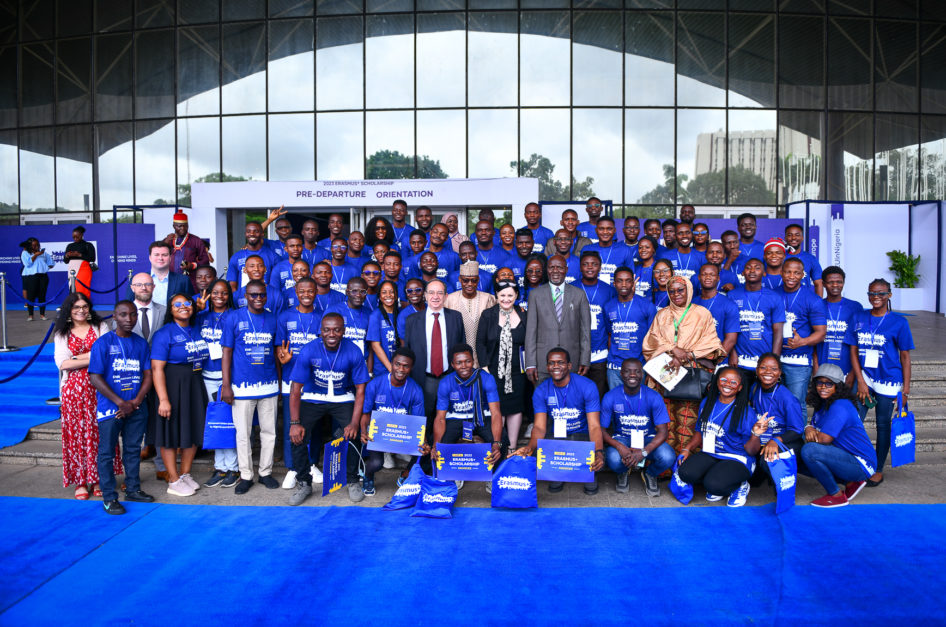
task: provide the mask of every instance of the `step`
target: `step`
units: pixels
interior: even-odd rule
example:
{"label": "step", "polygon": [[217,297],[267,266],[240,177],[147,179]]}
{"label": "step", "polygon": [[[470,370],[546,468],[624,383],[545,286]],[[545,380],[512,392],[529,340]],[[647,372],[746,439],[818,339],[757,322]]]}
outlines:
{"label": "step", "polygon": [[[26,465],[62,466],[62,445],[61,440],[43,439],[29,439],[17,445],[0,449],[0,463]],[[212,466],[214,458],[214,451],[199,451],[194,461],[195,466]],[[148,460],[142,463],[148,470],[153,471],[153,460]],[[258,446],[254,446],[253,453],[254,459],[258,461],[259,453]],[[277,443],[278,452],[281,453],[281,444]]]}
{"label": "step", "polygon": [[61,441],[61,420],[57,420],[39,425],[30,429],[27,436],[27,441],[34,440],[42,440]]}

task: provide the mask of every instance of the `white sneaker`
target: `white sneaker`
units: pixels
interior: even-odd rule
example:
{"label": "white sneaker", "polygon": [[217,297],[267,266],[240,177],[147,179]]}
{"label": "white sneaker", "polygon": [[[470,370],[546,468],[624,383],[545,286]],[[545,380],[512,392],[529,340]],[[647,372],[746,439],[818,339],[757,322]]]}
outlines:
{"label": "white sneaker", "polygon": [[530,423],[527,427],[523,437],[527,439],[531,438],[532,433],[534,424]]}
{"label": "white sneaker", "polygon": [[395,463],[392,453],[384,452],[383,468],[388,469],[392,469],[395,467]]}
{"label": "white sneaker", "polygon": [[464,484],[464,481],[460,480],[456,480],[455,483],[457,487],[458,491],[462,489]]}
{"label": "white sneaker", "polygon": [[172,495],[184,497],[189,497],[194,495],[195,491],[189,486],[182,476],[175,482],[168,484],[167,493]]}
{"label": "white sneaker", "polygon": [[727,506],[732,507],[741,507],[746,503],[750,488],[748,481],[744,481],[739,487],[738,489],[731,494],[727,502]]}
{"label": "white sneaker", "polygon": [[312,477],[312,484],[323,484],[323,474],[314,463],[310,468],[310,473]]}
{"label": "white sneaker", "polygon": [[292,489],[296,486],[297,480],[297,472],[293,470],[289,470],[281,485],[282,489]]}
{"label": "white sneaker", "polygon": [[200,489],[200,486],[193,478],[189,473],[185,473],[180,476],[180,479],[184,480],[187,485],[195,492]]}
{"label": "white sneaker", "polygon": [[716,502],[722,500],[722,496],[713,495],[707,492],[706,496],[706,500],[709,502]]}

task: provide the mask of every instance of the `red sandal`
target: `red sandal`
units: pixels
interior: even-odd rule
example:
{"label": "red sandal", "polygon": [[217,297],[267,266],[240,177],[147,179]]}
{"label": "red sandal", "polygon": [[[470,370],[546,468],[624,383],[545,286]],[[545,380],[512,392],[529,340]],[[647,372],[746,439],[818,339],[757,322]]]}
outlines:
{"label": "red sandal", "polygon": [[79,486],[75,488],[74,496],[76,500],[89,500],[89,494],[87,488],[84,486]]}

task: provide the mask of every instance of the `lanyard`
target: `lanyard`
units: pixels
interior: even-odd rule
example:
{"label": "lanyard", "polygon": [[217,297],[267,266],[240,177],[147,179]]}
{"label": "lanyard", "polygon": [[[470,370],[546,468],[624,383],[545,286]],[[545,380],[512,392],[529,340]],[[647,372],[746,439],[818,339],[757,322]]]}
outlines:
{"label": "lanyard", "polygon": [[675,332],[674,333],[674,343],[676,343],[678,339],[678,332],[679,326],[683,321],[685,317],[689,311],[692,305],[692,303],[686,306],[686,308],[681,316],[679,320],[674,320],[673,323]]}
{"label": "lanyard", "polygon": [[588,291],[588,287],[582,283],[582,287],[588,296],[589,303],[594,303],[597,292],[600,286],[600,281],[596,281],[594,291],[589,294]]}
{"label": "lanyard", "polygon": [[886,317],[887,313],[884,314],[877,326],[875,330],[873,327],[872,322],[873,317],[872,314],[868,313],[869,319],[869,327],[871,339],[871,348],[873,348],[875,344],[875,333],[879,332],[880,328]]}
{"label": "lanyard", "polygon": [[[310,319],[308,324],[305,328],[305,338],[307,339],[309,335],[309,331],[314,320],[315,316],[310,313]],[[302,313],[297,310],[298,321],[300,328],[303,326],[303,317]]]}
{"label": "lanyard", "polygon": [[[405,380],[405,383],[400,386],[401,390],[401,394],[394,408],[396,410],[403,406],[403,400],[407,390],[407,384]],[[389,375],[389,387],[391,391],[393,400],[393,393],[396,386],[393,385],[392,375]]]}
{"label": "lanyard", "polygon": [[[335,352],[335,356],[331,363],[329,367],[329,372],[335,372],[335,365],[339,356],[341,352],[339,345]],[[327,363],[329,360],[328,355],[323,340],[320,344]],[[331,384],[331,380],[329,383]]]}
{"label": "lanyard", "polygon": [[401,247],[400,239],[401,241],[403,234],[409,225],[404,226],[399,229],[392,224],[392,228],[395,233],[395,241],[397,242],[399,250]]}
{"label": "lanyard", "polygon": [[689,270],[689,264],[691,260],[692,253],[686,254],[687,259],[688,257],[686,265],[684,265],[680,257],[679,249],[676,253],[677,265],[678,269]]}
{"label": "lanyard", "polygon": [[763,400],[765,397],[762,386],[759,384],[758,393],[758,402],[761,410],[763,408],[763,414],[768,414],[775,402],[775,394],[780,384],[777,383],[768,395],[770,401],[763,406]]}
{"label": "lanyard", "polygon": [[753,309],[751,301],[749,297],[749,292],[750,291],[746,290],[746,302],[747,306],[751,312],[757,312],[761,310],[761,305],[762,295],[761,290],[758,298],[756,307]]}
{"label": "lanyard", "polygon": [[252,320],[253,316],[249,311],[248,307],[246,310],[246,316],[248,321],[255,335],[256,331],[255,325]]}
{"label": "lanyard", "polygon": [[489,260],[491,255],[495,248],[486,251],[486,254],[484,255],[484,251],[479,249],[477,250],[478,260],[482,254],[484,261],[482,261],[480,265],[489,265]]}
{"label": "lanyard", "polygon": [[[642,401],[642,389],[640,389],[637,398],[636,411],[635,415],[640,417],[641,413],[640,409]],[[630,413],[630,408],[631,404],[630,400],[622,388],[622,394],[624,397],[627,404],[627,412]]]}
{"label": "lanyard", "polygon": [[837,307],[837,316],[835,317],[830,314],[832,314],[831,309],[832,303],[828,303],[826,301],[828,317],[834,322],[839,322],[842,316],[843,302],[836,303]]}
{"label": "lanyard", "polygon": [[626,323],[631,315],[631,311],[633,303],[633,296],[626,302],[627,306],[625,310],[627,315],[622,315],[622,305],[625,305],[618,300],[617,309],[619,319],[622,323]]}
{"label": "lanyard", "polygon": [[564,387],[563,395],[559,398],[558,387],[553,382],[551,387],[552,387],[558,406],[560,410],[564,409],[566,401],[568,397],[568,390],[570,386],[571,381],[569,379],[569,383]]}
{"label": "lanyard", "polygon": [[772,284],[772,276],[775,276],[766,274],[765,277],[766,283],[769,288],[770,289],[775,290],[777,286],[778,285],[774,286]]}
{"label": "lanyard", "polygon": [[718,291],[717,294],[710,301],[706,302],[701,299],[701,303],[712,315],[713,311],[712,308],[719,295]]}
{"label": "lanyard", "polygon": [[[726,419],[729,414],[732,410],[734,406],[734,402],[730,402],[729,404],[716,403],[723,405],[723,411],[718,413],[716,412],[716,408],[713,409],[711,416],[709,420],[709,424],[713,424],[719,426],[721,430],[725,424]],[[722,417],[723,418],[722,422],[718,423],[715,422],[718,417]]]}
{"label": "lanyard", "polygon": [[791,311],[801,291],[801,286],[796,291],[794,296],[790,304],[787,302],[785,293],[783,293],[783,302],[786,307],[786,311]]}
{"label": "lanyard", "polygon": [[599,243],[598,248],[600,252],[607,248],[608,252],[607,258],[603,260],[602,264],[606,263],[610,263],[610,256],[612,255],[613,251],[616,246],[612,243],[610,246],[604,247]]}

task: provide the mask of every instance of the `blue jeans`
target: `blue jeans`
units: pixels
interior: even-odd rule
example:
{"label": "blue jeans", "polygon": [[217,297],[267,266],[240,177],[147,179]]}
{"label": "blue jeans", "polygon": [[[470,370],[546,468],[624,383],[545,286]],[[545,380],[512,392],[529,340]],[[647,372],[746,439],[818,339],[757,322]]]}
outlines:
{"label": "blue jeans", "polygon": [[115,451],[120,434],[123,442],[122,457],[125,473],[125,494],[140,491],[140,480],[139,475],[141,444],[148,421],[148,415],[144,404],[132,414],[123,418],[113,418],[99,422],[99,441],[97,459],[100,486],[102,490],[104,503],[117,499],[116,482],[113,466]]}
{"label": "blue jeans", "polygon": [[612,390],[623,385],[620,375],[620,370],[616,370],[608,367],[607,374],[607,381],[609,390]]}
{"label": "blue jeans", "polygon": [[806,398],[812,373],[812,367],[809,365],[798,365],[781,363],[781,367],[785,385],[800,403],[803,409],[806,407]]}
{"label": "blue jeans", "polygon": [[[239,470],[237,453],[235,448],[231,449],[215,449],[214,454],[214,470],[235,472]],[[222,380],[205,378],[203,380],[209,401],[214,401],[220,387],[222,386]]]}
{"label": "blue jeans", "polygon": [[[673,465],[676,456],[672,446],[664,442],[649,454],[647,458],[650,462],[645,471],[652,476],[656,477]],[[623,463],[616,447],[607,446],[605,452],[606,463],[611,470],[617,474],[623,473],[629,470]],[[630,447],[630,438],[626,436],[613,436],[613,439],[626,446]],[[645,446],[649,444],[655,437],[646,437]]]}
{"label": "blue jeans", "polygon": [[[891,436],[891,420],[897,401],[896,397],[882,396],[872,391],[871,394],[877,403],[874,409],[876,424],[876,443],[875,447],[877,458],[877,472],[882,472],[889,452]],[[863,421],[869,409],[861,403],[856,403],[858,413]]]}
{"label": "blue jeans", "polygon": [[822,485],[828,494],[834,495],[838,492],[838,480],[845,482],[866,480],[869,476],[864,468],[857,460],[854,455],[832,444],[828,445],[812,442],[808,442],[802,447],[801,456],[808,470],[799,467],[799,472],[816,478]]}
{"label": "blue jeans", "polygon": [[[284,449],[284,464],[288,470],[296,470],[297,472],[302,469],[294,468],[292,445],[289,435],[291,425],[290,404],[290,398],[289,394],[282,394],[284,427],[283,431]],[[311,435],[309,447],[309,454],[310,466],[317,463],[322,441],[321,432]]]}

